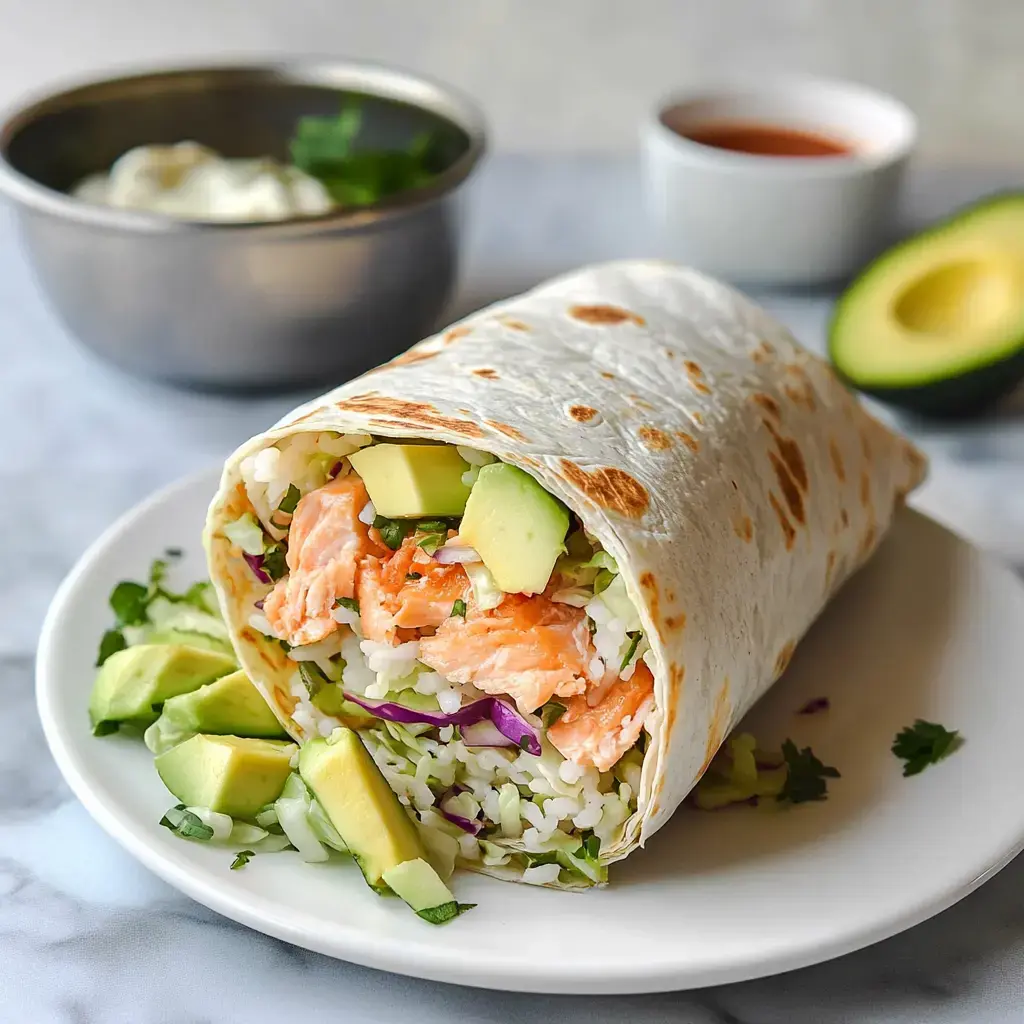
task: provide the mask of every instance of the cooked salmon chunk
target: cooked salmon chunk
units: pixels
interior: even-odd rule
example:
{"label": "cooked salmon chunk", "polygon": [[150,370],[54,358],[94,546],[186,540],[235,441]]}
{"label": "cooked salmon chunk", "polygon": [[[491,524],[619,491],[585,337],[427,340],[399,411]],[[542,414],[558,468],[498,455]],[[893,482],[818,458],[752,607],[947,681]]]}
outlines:
{"label": "cooked salmon chunk", "polygon": [[290,573],[277,583],[265,600],[264,613],[276,635],[294,646],[313,643],[323,639],[339,626],[331,614],[337,598],[354,598],[359,565],[366,556],[386,554],[387,550],[358,517],[369,499],[362,481],[353,474],[335,480],[303,496],[296,507],[289,530],[286,562]]}
{"label": "cooked salmon chunk", "polygon": [[573,697],[566,703],[566,712],[548,729],[547,736],[554,747],[566,758],[584,767],[595,767],[602,772],[610,769],[636,742],[654,702],[654,681],[648,666],[642,660],[636,667],[630,680],[618,680],[592,708],[584,695]]}
{"label": "cooked salmon chunk", "polygon": [[438,627],[450,617],[455,602],[466,597],[470,589],[469,579],[461,565],[441,565],[419,548],[416,537],[409,537],[386,562],[372,556],[365,559],[361,566],[358,584],[358,594],[362,630],[368,639],[393,642],[399,629],[417,629]]}
{"label": "cooked salmon chunk", "polygon": [[497,608],[481,612],[470,600],[466,617],[448,615],[434,635],[420,640],[420,660],[451,681],[472,684],[485,693],[512,697],[521,711],[531,713],[554,696],[566,697],[583,693],[587,685],[586,667],[594,654],[584,610],[552,602],[542,596],[508,595]]}

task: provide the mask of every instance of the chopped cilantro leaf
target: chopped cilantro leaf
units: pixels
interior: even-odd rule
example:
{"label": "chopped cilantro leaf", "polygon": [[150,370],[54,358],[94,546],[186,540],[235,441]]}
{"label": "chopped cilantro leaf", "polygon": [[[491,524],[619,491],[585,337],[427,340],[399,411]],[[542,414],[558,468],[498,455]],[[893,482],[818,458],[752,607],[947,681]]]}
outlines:
{"label": "chopped cilantro leaf", "polygon": [[416,912],[420,917],[429,923],[436,925],[443,925],[469,910],[474,908],[477,904],[462,904],[452,901],[436,907],[426,909]]}
{"label": "chopped cilantro leaf", "polygon": [[302,494],[294,484],[289,484],[287,492],[277,507],[276,511],[287,514],[293,514]]}
{"label": "chopped cilantro leaf", "polygon": [[417,524],[417,530],[426,533],[437,533],[446,534],[449,527],[447,521],[440,519],[432,520],[420,520]]}
{"label": "chopped cilantro leaf", "polygon": [[119,729],[119,723],[116,721],[105,720],[97,723],[93,729],[93,736],[100,737],[116,733]]}
{"label": "chopped cilantro leaf", "polygon": [[407,573],[405,578],[408,580],[416,580],[422,578],[423,574],[416,572]]}
{"label": "chopped cilantro leaf", "polygon": [[465,619],[467,611],[466,602],[462,599],[457,599],[453,604],[451,612],[451,617],[459,616]]}
{"label": "chopped cilantro leaf", "polygon": [[261,569],[275,582],[282,578],[287,572],[285,544],[279,542],[268,546],[264,553]]}
{"label": "chopped cilantro leaf", "polygon": [[340,597],[335,600],[335,607],[342,607],[357,614],[359,613],[359,605],[357,600],[353,598]]}
{"label": "chopped cilantro leaf", "polygon": [[422,538],[417,542],[417,546],[423,550],[427,554],[433,555],[437,550],[445,541],[444,535],[439,533],[431,533]]}
{"label": "chopped cilantro leaf", "polygon": [[155,559],[151,565],[149,575],[149,586],[151,597],[160,590],[161,586],[166,578],[168,567],[168,562],[163,559]]}
{"label": "chopped cilantro leaf", "polygon": [[392,550],[398,550],[406,536],[410,533],[414,525],[410,520],[391,519],[377,514],[372,524],[379,532],[384,543]]}
{"label": "chopped cilantro leaf", "polygon": [[557,852],[552,851],[537,854],[527,853],[523,853],[531,867],[541,866],[555,863],[559,863]]}
{"label": "chopped cilantro leaf", "polygon": [[277,642],[284,652],[287,653],[292,649],[291,645],[286,640],[282,638],[278,638]]}
{"label": "chopped cilantro leaf", "polygon": [[194,813],[187,810],[184,804],[179,804],[169,810],[160,820],[159,824],[167,828],[180,837],[205,841],[212,839],[214,832],[213,828],[207,825]]}
{"label": "chopped cilantro leaf", "polygon": [[109,603],[115,615],[118,626],[138,625],[144,622],[149,600],[149,589],[142,584],[132,581],[122,581],[116,585],[110,595]]}
{"label": "chopped cilantro leaf", "polygon": [[963,742],[959,732],[948,730],[941,725],[917,719],[913,726],[904,728],[895,738],[891,750],[898,758],[904,761],[903,773],[905,777],[919,774],[924,768],[941,760],[956,750]]}
{"label": "chopped cilantro leaf", "polygon": [[582,848],[586,856],[593,860],[597,860],[600,854],[601,842],[600,838],[591,831],[583,841]]}
{"label": "chopped cilantro leaf", "polygon": [[241,850],[236,855],[230,866],[230,870],[238,870],[244,868],[255,854],[253,850]]}
{"label": "chopped cilantro leaf", "polygon": [[314,662],[304,661],[298,663],[300,677],[311,699],[315,698],[325,685],[329,685],[330,681]]}
{"label": "chopped cilantro leaf", "polygon": [[631,631],[626,635],[630,637],[630,644],[623,658],[619,668],[620,673],[625,670],[633,658],[642,638],[642,631]]}
{"label": "chopped cilantro leaf", "polygon": [[787,739],[782,745],[782,751],[788,771],[784,785],[777,797],[778,801],[788,801],[794,804],[825,799],[827,795],[827,778],[840,778],[840,773],[836,768],[825,765],[815,756],[809,747],[799,750],[791,740]]}
{"label": "chopped cilantro leaf", "polygon": [[545,729],[550,728],[553,724],[559,720],[566,711],[566,706],[557,701],[553,700],[546,703],[541,710],[542,721]]}
{"label": "chopped cilantro leaf", "polygon": [[107,659],[113,654],[127,647],[127,643],[123,633],[117,629],[106,630],[101,639],[97,659],[95,663],[97,667],[102,666]]}

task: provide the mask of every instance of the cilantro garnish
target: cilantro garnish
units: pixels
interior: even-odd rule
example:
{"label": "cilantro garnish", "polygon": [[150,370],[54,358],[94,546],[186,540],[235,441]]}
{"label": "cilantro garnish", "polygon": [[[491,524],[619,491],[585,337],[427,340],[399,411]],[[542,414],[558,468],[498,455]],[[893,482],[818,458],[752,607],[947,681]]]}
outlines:
{"label": "cilantro garnish", "polygon": [[463,904],[453,901],[436,907],[425,909],[417,912],[420,917],[429,923],[436,925],[444,924],[450,921],[469,910],[474,908],[477,904]]}
{"label": "cilantro garnish", "polygon": [[93,729],[93,736],[100,737],[116,733],[119,729],[119,722],[111,720],[104,720],[97,723]]}
{"label": "cilantro garnish", "polygon": [[[141,624],[145,621],[147,608],[151,599],[150,588],[142,584],[131,581],[122,581],[115,586],[109,597],[109,603],[115,615],[118,626],[128,626]],[[155,561],[154,566],[161,564]]]}
{"label": "cilantro garnish", "polygon": [[275,582],[280,579],[287,573],[286,550],[284,543],[279,542],[268,546],[263,555],[261,569]]}
{"label": "cilantro garnish", "polygon": [[445,541],[445,536],[440,533],[431,533],[421,538],[416,545],[428,554],[433,555],[437,550]]}
{"label": "cilantro garnish", "polygon": [[296,507],[301,497],[301,493],[297,487],[293,484],[289,484],[287,492],[277,507],[276,511],[281,513],[290,514],[294,513]]}
{"label": "cilantro garnish", "polygon": [[442,519],[434,519],[432,520],[420,520],[417,524],[417,529],[422,532],[429,533],[437,533],[446,534],[449,527],[448,522]]}
{"label": "cilantro garnish", "polygon": [[462,599],[457,599],[453,604],[450,616],[453,617],[458,616],[465,619],[467,611],[467,607],[465,601]]}
{"label": "cilantro garnish", "polygon": [[423,574],[416,572],[410,572],[406,574],[406,580],[417,580],[422,578]]}
{"label": "cilantro garnish", "polygon": [[212,839],[214,832],[213,828],[207,825],[193,812],[187,810],[184,804],[179,804],[169,809],[160,820],[159,824],[167,828],[180,837],[205,841]]}
{"label": "cilantro garnish", "polygon": [[625,670],[633,658],[642,638],[642,631],[631,631],[626,634],[630,637],[630,644],[621,662],[619,671],[620,673]]}
{"label": "cilantro garnish", "polygon": [[314,662],[304,661],[299,663],[299,674],[311,700],[316,697],[323,687],[331,682]]}
{"label": "cilantro garnish", "polygon": [[238,870],[244,868],[255,854],[253,850],[241,850],[236,855],[230,866],[230,870]]}
{"label": "cilantro garnish", "polygon": [[101,639],[97,659],[95,663],[97,667],[102,666],[105,661],[113,654],[127,647],[127,643],[123,633],[118,629],[106,630]]}
{"label": "cilantro garnish", "polygon": [[353,598],[340,597],[335,600],[335,607],[342,607],[357,614],[360,612],[358,601]]}
{"label": "cilantro garnish", "polygon": [[827,778],[840,778],[840,773],[836,768],[823,764],[813,753],[809,747],[799,750],[791,740],[787,739],[782,745],[782,752],[788,771],[782,790],[776,798],[780,801],[788,801],[794,804],[825,799],[827,795]]}
{"label": "cilantro garnish", "polygon": [[350,99],[335,117],[307,116],[299,120],[289,146],[292,164],[321,181],[336,202],[344,206],[359,206],[372,204],[389,195],[426,184],[441,168],[434,137],[430,134],[419,134],[403,149],[357,149],[356,144],[362,129],[362,108]]}
{"label": "cilantro garnish", "polygon": [[601,842],[600,838],[592,832],[589,832],[583,840],[582,849],[586,856],[593,860],[597,860],[600,854]]}
{"label": "cilantro garnish", "polygon": [[563,716],[567,710],[566,706],[557,701],[552,700],[546,703],[541,710],[541,718],[545,729],[549,728]]}
{"label": "cilantro garnish", "polygon": [[398,550],[406,536],[411,532],[414,524],[411,520],[392,519],[382,516],[376,515],[372,524],[379,532],[384,543],[392,550]]}
{"label": "cilantro garnish", "polygon": [[891,749],[895,756],[905,761],[902,774],[906,777],[919,774],[924,768],[941,760],[959,748],[963,741],[958,731],[948,730],[941,725],[917,719],[913,726],[907,727],[896,735]]}

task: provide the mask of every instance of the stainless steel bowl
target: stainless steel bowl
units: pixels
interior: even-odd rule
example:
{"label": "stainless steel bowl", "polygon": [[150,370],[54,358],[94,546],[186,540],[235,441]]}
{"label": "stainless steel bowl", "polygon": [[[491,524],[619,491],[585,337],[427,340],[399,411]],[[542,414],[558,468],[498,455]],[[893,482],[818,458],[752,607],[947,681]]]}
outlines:
{"label": "stainless steel bowl", "polygon": [[[456,192],[480,160],[485,144],[483,120],[474,105],[448,88],[403,72],[345,61],[289,61],[276,64],[212,67],[146,73],[83,85],[42,99],[14,112],[0,128],[0,189],[16,206],[25,245],[43,291],[64,324],[89,348],[131,372],[191,386],[254,389],[333,384],[392,356],[432,330],[446,305],[456,277],[460,222]],[[125,151],[137,145],[195,140],[231,157],[286,156],[286,143],[301,115],[337,113],[340,93],[358,95],[365,113],[361,144],[398,148],[424,129],[438,132],[448,150],[447,168],[423,188],[397,195],[369,208],[273,223],[208,224],[92,205],[65,194],[85,175],[107,168]]]}

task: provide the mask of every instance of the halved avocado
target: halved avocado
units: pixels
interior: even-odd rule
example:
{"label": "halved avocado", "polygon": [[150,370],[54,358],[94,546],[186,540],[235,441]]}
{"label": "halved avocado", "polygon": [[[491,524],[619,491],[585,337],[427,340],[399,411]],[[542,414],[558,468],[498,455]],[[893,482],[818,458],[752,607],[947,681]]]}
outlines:
{"label": "halved avocado", "polygon": [[1024,192],[993,196],[960,212],[948,220],[890,249],[860,274],[837,303],[829,333],[829,353],[839,373],[851,385],[884,401],[924,415],[952,417],[978,414],[1015,388],[1024,377]]}

